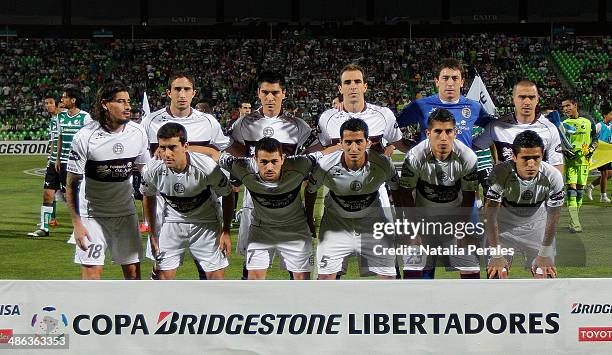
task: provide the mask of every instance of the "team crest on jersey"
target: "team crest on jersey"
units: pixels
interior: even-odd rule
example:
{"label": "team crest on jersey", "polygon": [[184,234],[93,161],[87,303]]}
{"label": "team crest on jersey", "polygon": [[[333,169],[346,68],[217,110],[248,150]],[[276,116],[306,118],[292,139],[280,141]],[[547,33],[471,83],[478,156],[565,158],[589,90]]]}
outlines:
{"label": "team crest on jersey", "polygon": [[181,183],[175,183],[173,186],[173,190],[178,193],[184,193],[185,190],[185,186]]}
{"label": "team crest on jersey", "polygon": [[531,190],[527,190],[522,193],[521,198],[523,200],[531,200],[533,197],[533,192]]}
{"label": "team crest on jersey", "polygon": [[441,182],[448,180],[449,180],[448,176],[445,171],[440,170],[436,172],[437,179]]}
{"label": "team crest on jersey", "polygon": [[350,189],[353,191],[360,191],[362,188],[362,183],[359,181],[352,181],[350,185]]}
{"label": "team crest on jersey", "polygon": [[118,155],[123,153],[124,149],[124,146],[120,143],[115,143],[117,144],[113,145],[113,152]]}
{"label": "team crest on jersey", "polygon": [[469,118],[471,115],[471,109],[468,107],[466,107],[462,109],[461,113],[464,118]]}
{"label": "team crest on jersey", "polygon": [[274,129],[271,127],[265,127],[263,130],[263,136],[266,137],[272,137],[274,134]]}

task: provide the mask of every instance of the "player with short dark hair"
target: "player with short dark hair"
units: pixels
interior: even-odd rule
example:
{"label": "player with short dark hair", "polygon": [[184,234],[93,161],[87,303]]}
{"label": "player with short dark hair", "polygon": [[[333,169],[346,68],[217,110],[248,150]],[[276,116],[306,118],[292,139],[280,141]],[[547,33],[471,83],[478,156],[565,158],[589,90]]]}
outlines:
{"label": "player with short dark hair", "polygon": [[[143,203],[146,217],[151,222],[149,236],[152,252],[155,258],[160,279],[175,279],[177,269],[182,263],[185,250],[189,250],[194,259],[206,273],[207,279],[224,279],[224,268],[229,265],[227,258],[231,251],[230,231],[232,203],[225,203],[223,210],[223,223],[221,227],[215,196],[230,196],[230,187],[228,179],[217,164],[207,155],[187,151],[189,146],[187,132],[183,126],[173,121],[162,126],[157,133],[158,147],[162,160],[153,160],[146,165],[143,174]],[[163,215],[164,220],[160,230],[157,230],[157,202],[155,196],[159,194],[165,201]]]}
{"label": "player with short dark hair", "polygon": [[95,104],[96,120],[85,126],[74,135],[69,156],[66,197],[74,228],[73,236],[76,243],[75,262],[82,265],[82,279],[101,279],[106,251],[110,249],[112,262],[122,265],[125,279],[140,279],[140,264],[142,252],[138,222],[130,181],[133,165],[143,166],[149,159],[146,134],[140,126],[130,121],[130,99],[127,87],[119,82],[109,82],[102,85],[97,92]]}
{"label": "player with short dark hair", "polygon": [[398,185],[398,177],[394,166],[389,157],[370,148],[369,126],[363,119],[351,118],[342,123],[339,129],[341,150],[336,151],[320,159],[311,176],[306,191],[306,208],[309,224],[314,226],[313,218],[314,204],[317,195],[316,191],[323,185],[330,189],[325,198],[325,208],[319,231],[319,244],[317,250],[318,273],[320,279],[336,279],[337,274],[343,270],[343,263],[350,255],[357,254],[361,259],[362,274],[373,273],[384,279],[396,278],[395,257],[391,255],[376,255],[373,246],[378,245],[389,248],[394,244],[393,236],[388,235],[377,241],[373,238],[373,223],[388,221],[383,205],[380,199],[380,188],[387,182],[395,198]]}
{"label": "player with short dark hair", "polygon": [[[554,238],[565,196],[563,178],[560,172],[551,165],[543,161],[545,145],[539,134],[531,130],[524,130],[515,137],[512,147],[512,160],[496,165],[489,177],[490,187],[486,195],[485,212],[485,231],[489,247],[494,248],[499,246],[513,250],[515,256],[519,252],[525,255],[525,266],[531,269],[535,278],[556,277],[557,271],[553,261],[556,253]],[[488,278],[507,278],[513,256],[496,255],[489,258],[487,272]]]}
{"label": "player with short dark hair", "polygon": [[[474,152],[457,138],[456,122],[452,113],[444,108],[438,108],[428,117],[427,139],[421,142],[409,151],[404,161],[400,179],[402,207],[419,207],[419,210],[411,210],[429,219],[438,220],[463,222],[461,212],[457,207],[463,207],[467,210],[471,210],[478,185],[477,166],[477,158]],[[456,235],[433,234],[419,236],[423,245],[435,248],[439,247],[451,249],[455,246],[465,252],[448,255],[449,266],[460,271],[461,278],[480,278],[479,258],[475,254],[466,252],[464,243],[473,243],[474,236],[464,236],[460,244]],[[420,247],[414,254],[404,256],[404,278],[433,278],[434,273],[426,271],[435,269],[434,255],[422,254]],[[413,192],[416,188],[415,199],[413,199]],[[417,239],[411,243],[419,244]]]}

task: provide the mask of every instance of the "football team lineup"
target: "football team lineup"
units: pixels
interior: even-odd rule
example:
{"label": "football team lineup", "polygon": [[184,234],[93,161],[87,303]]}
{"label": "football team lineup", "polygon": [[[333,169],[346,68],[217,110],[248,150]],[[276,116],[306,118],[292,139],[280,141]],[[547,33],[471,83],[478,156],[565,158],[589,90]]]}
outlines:
{"label": "football team lineup", "polygon": [[[438,96],[414,101],[396,118],[388,108],[365,102],[366,85],[363,68],[349,63],[339,74],[340,103],[321,114],[317,131],[282,109],[285,90],[284,77],[276,72],[261,72],[257,91],[261,107],[240,117],[225,135],[215,117],[190,108],[195,93],[193,77],[183,71],[173,74],[168,81],[169,106],[145,116],[141,123],[131,122],[129,88],[120,82],[109,82],[99,89],[92,115],[80,109],[81,94],[73,87],[66,88],[59,103],[48,97],[49,112],[57,114],[50,127],[53,150],[46,169],[44,196],[40,212],[40,226],[27,241],[16,237],[24,214],[32,217],[31,205],[12,208],[3,223],[5,249],[25,258],[7,258],[7,268],[20,278],[75,278],[75,268],[45,276],[39,270],[20,267],[38,253],[27,245],[63,240],[71,233],[74,246],[73,262],[81,266],[82,279],[101,279],[105,262],[120,263],[124,279],[141,279],[143,274],[156,279],[192,278],[209,279],[328,279],[374,276],[381,279],[415,279],[441,277],[481,278],[481,271],[488,278],[535,277],[609,276],[609,242],[603,238],[609,222],[602,218],[608,206],[582,201],[589,178],[589,163],[597,148],[598,135],[588,119],[579,117],[576,103],[570,96],[562,101],[566,118],[560,127],[553,117],[537,116],[538,88],[528,80],[517,81],[513,89],[515,113],[494,119],[481,105],[460,95],[463,68],[457,60],[442,60],[437,72]],[[0,158],[23,170],[2,172],[4,182],[16,173],[22,174],[5,198],[36,201],[36,165],[42,158]],[[406,141],[399,127],[416,124],[420,127],[421,139]],[[65,191],[67,210],[55,212],[55,191]],[[148,221],[148,237],[144,241],[138,229],[139,213]],[[280,258],[283,271],[271,271],[275,256]],[[142,194],[142,212],[135,206],[132,196]],[[68,254],[69,245],[52,245],[52,249]],[[471,133],[476,124],[485,129],[475,138]],[[185,252],[189,251],[195,263],[183,263]],[[392,160],[404,161],[398,172]],[[413,236],[403,241],[402,228]],[[605,108],[603,117],[612,117],[612,110]],[[54,212],[62,223],[54,228]],[[180,266],[196,271],[177,273]],[[134,185],[131,180],[132,172],[140,177]],[[479,210],[478,199],[486,205]]]}

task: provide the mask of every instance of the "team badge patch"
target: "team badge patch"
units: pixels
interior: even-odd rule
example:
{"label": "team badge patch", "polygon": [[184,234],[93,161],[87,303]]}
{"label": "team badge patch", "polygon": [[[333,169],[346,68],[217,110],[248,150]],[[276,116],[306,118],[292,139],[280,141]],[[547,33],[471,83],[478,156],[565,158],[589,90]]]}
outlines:
{"label": "team badge patch", "polygon": [[265,127],[263,130],[263,136],[266,137],[272,137],[274,134],[274,129],[271,127]]}
{"label": "team badge patch", "polygon": [[122,153],[123,153],[124,149],[123,145],[120,143],[116,143],[113,147],[113,152],[118,155]]}
{"label": "team badge patch", "polygon": [[465,108],[463,108],[461,112],[463,117],[465,118],[469,118],[471,115],[471,109],[467,107]]}
{"label": "team badge patch", "polygon": [[359,181],[352,181],[350,185],[350,189],[353,191],[360,191],[362,188],[362,183]]}
{"label": "team badge patch", "polygon": [[185,189],[185,186],[183,184],[179,183],[175,183],[173,186],[173,190],[178,193],[184,193]]}

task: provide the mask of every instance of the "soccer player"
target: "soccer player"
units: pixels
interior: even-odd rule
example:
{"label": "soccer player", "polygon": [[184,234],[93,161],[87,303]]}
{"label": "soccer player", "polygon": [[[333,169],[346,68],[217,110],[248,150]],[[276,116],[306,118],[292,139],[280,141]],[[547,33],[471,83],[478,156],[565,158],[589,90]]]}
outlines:
{"label": "soccer player", "polygon": [[[282,107],[286,92],[285,78],[279,72],[265,71],[259,75],[257,94],[261,104],[260,108],[237,120],[234,124],[231,131],[232,144],[227,151],[237,157],[248,157],[253,156],[255,144],[263,138],[270,137],[279,141],[282,145],[284,154],[288,156],[296,155],[311,135],[311,128],[301,119],[285,113]],[[240,213],[240,223],[237,250],[240,254],[245,255],[251,222],[251,213],[253,209],[253,204],[247,190],[243,197],[243,207]],[[246,264],[243,270],[243,279],[248,278]]]}
{"label": "soccer player", "polygon": [[95,121],[85,126],[74,135],[69,156],[66,197],[72,220],[76,245],[75,262],[82,265],[82,279],[101,279],[106,252],[110,248],[112,262],[122,265],[124,279],[140,279],[140,264],[142,252],[138,222],[130,179],[133,165],[143,166],[149,159],[147,148],[147,136],[141,126],[130,121],[130,98],[125,85],[119,82],[110,82],[102,85],[96,95],[95,108]]}
{"label": "soccer player", "polygon": [[544,143],[544,160],[550,164],[556,167],[559,171],[563,172],[563,157],[560,137],[557,129],[555,125],[542,115],[537,116],[536,111],[539,100],[538,90],[536,86],[533,82],[526,80],[522,80],[514,85],[512,93],[512,98],[514,106],[514,113],[509,114],[492,121],[486,125],[483,133],[474,139],[473,144],[476,149],[485,149],[495,145],[497,156],[497,161],[512,161],[512,143],[517,135],[521,132],[527,130],[532,130],[539,134]]}
{"label": "soccer player", "polygon": [[[157,132],[166,122],[175,122],[180,124],[186,129],[189,142],[188,151],[207,153],[209,148],[220,151],[226,148],[229,143],[229,138],[224,135],[219,123],[212,115],[192,109],[191,103],[196,94],[194,78],[189,74],[181,71],[173,73],[169,78],[166,93],[170,100],[169,105],[143,118],[142,125],[148,137],[150,154],[155,157],[161,159],[158,149]],[[161,213],[164,209],[164,199],[159,196],[157,210],[158,214],[156,221],[161,224],[163,220]],[[206,279],[206,272],[200,268],[200,264],[196,262],[200,279]],[[147,244],[147,257],[153,259],[150,249],[150,244]],[[156,278],[154,269],[151,277]],[[161,230],[159,224],[156,229]]]}
{"label": "soccer player", "polygon": [[[475,192],[478,187],[477,164],[476,154],[467,146],[457,139],[456,121],[452,113],[444,108],[437,108],[428,118],[426,134],[427,138],[409,151],[402,166],[400,185],[402,207],[419,207],[418,212],[437,221],[441,219],[460,223],[463,217],[467,218],[468,213],[462,217],[457,207],[469,209],[474,205]],[[464,251],[465,256],[458,252],[448,256],[450,266],[460,271],[460,278],[471,279],[481,278],[478,256],[463,249],[473,236],[465,236],[459,244],[455,235],[420,235],[422,242],[427,246],[436,248],[440,246],[451,251],[455,245]],[[424,271],[436,268],[432,256],[417,252],[412,255],[404,255],[404,279],[425,278]],[[413,198],[413,192],[416,188],[416,198]]]}
{"label": "soccer player", "polygon": [[597,134],[595,126],[590,119],[579,116],[577,103],[575,99],[571,97],[566,97],[562,102],[562,107],[563,111],[567,117],[563,122],[564,127],[571,127],[568,133],[568,137],[572,147],[573,156],[565,158],[565,177],[567,188],[567,200],[569,212],[569,230],[573,233],[578,233],[583,231],[579,218],[579,210],[582,204],[584,189],[588,179],[590,159],[597,146]]}
{"label": "soccer player", "polygon": [[287,157],[283,152],[284,146],[279,140],[269,137],[264,137],[255,143],[254,158],[237,158],[224,153],[219,160],[219,164],[244,184],[252,200],[253,209],[248,231],[246,254],[246,267],[248,271],[248,279],[265,279],[268,269],[272,263],[273,256],[277,253],[287,271],[291,272],[294,279],[299,280],[309,279],[312,268],[312,245],[311,236],[314,231],[314,225],[308,223],[300,194],[302,183],[310,174],[320,153]]}
{"label": "soccer player", "polygon": [[[519,251],[525,255],[525,267],[530,268],[535,278],[557,277],[557,272],[554,264],[555,250],[554,238],[565,196],[562,174],[550,164],[543,161],[545,145],[542,138],[533,130],[525,130],[517,135],[513,142],[513,159],[496,165],[489,176],[490,186],[486,196],[486,208],[485,231],[489,247],[513,248],[515,256]],[[488,278],[507,278],[512,262],[512,255],[496,255],[489,258],[487,272]]]}
{"label": "soccer player", "polygon": [[60,191],[64,192],[66,190],[61,190],[60,175],[55,169],[55,163],[57,158],[58,140],[57,116],[61,109],[59,105],[59,100],[57,103],[53,96],[47,96],[44,100],[44,106],[46,110],[51,116],[49,123],[49,137],[50,153],[46,170],[43,189],[43,202],[40,213],[40,227],[35,231],[27,234],[28,236],[37,237],[44,237],[49,236],[49,227],[58,225],[55,216],[56,205],[55,196],[56,192]]}
{"label": "soccer player", "polygon": [[322,218],[319,232],[320,240],[317,250],[318,273],[320,279],[336,279],[337,274],[343,270],[344,260],[355,253],[359,256],[364,273],[373,273],[382,279],[392,279],[396,277],[395,257],[391,255],[376,255],[374,249],[376,244],[389,248],[394,246],[394,239],[392,235],[385,236],[378,241],[373,240],[373,224],[387,220],[379,195],[380,187],[387,183],[392,191],[396,191],[398,187],[398,176],[392,161],[385,155],[369,148],[369,126],[364,120],[357,118],[349,118],[339,127],[340,143],[342,149],[320,159],[309,180],[306,196],[306,208],[309,224],[314,226],[313,215],[317,189],[324,185],[329,189],[324,202],[326,207]]}
{"label": "soccer player", "polygon": [[[586,186],[586,193],[589,200],[593,200],[592,193],[595,184],[600,186],[600,202],[610,203],[611,201],[607,194],[607,181],[612,175],[612,163],[608,163],[598,168],[601,174],[598,178]],[[610,144],[612,144],[612,106],[608,103],[604,103],[601,107],[601,111],[603,115],[603,121],[596,124],[596,130],[600,141]]]}
{"label": "soccer player", "polygon": [[[342,97],[339,108],[331,108],[322,113],[318,122],[320,134],[318,138],[320,145],[318,149],[338,144],[340,140],[340,126],[350,118],[360,118],[368,125],[370,141],[373,148],[386,153],[389,157],[396,148],[404,152],[409,149],[402,140],[402,134],[398,127],[395,116],[389,108],[378,106],[365,101],[365,96],[368,86],[365,80],[364,69],[354,64],[348,64],[341,71],[339,78],[340,82],[338,89]],[[308,150],[318,150],[314,147]]]}
{"label": "soccer player", "polygon": [[[149,236],[152,252],[156,260],[159,278],[163,280],[175,279],[177,269],[182,262],[184,251],[188,248],[194,259],[206,273],[207,279],[224,279],[224,268],[229,265],[227,258],[231,248],[230,234],[232,206],[229,181],[218,165],[206,155],[188,151],[187,133],[184,127],[177,123],[171,122],[162,126],[157,133],[158,149],[162,160],[152,160],[145,167],[143,174],[143,203],[146,217],[151,222]],[[164,198],[165,202],[163,214],[164,220],[161,230],[157,231],[156,214],[157,202],[155,196],[159,194]],[[228,196],[229,200],[223,200],[223,231],[221,228],[215,196]]]}

